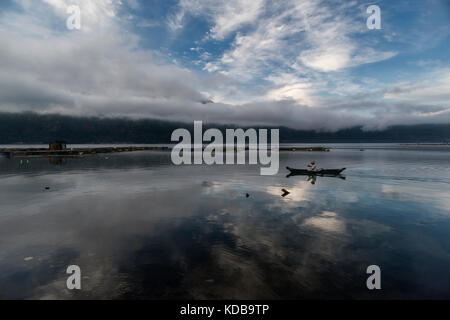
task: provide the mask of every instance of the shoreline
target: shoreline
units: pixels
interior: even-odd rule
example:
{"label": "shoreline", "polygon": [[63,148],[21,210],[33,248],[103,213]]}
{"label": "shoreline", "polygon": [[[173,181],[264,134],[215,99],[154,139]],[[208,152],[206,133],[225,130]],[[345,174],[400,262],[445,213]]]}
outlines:
{"label": "shoreline", "polygon": [[[129,146],[127,147],[115,147],[93,148],[74,148],[59,150],[52,150],[41,148],[10,148],[0,149],[0,154],[9,158],[14,157],[28,157],[80,157],[90,155],[127,152],[146,151],[171,151],[173,148],[162,146],[141,147]],[[311,147],[279,147],[277,151],[304,152],[330,152],[330,148],[313,146]],[[234,147],[234,151],[244,151],[235,147]],[[245,147],[245,151],[251,150],[249,147]],[[225,146],[224,150],[225,152],[229,150]],[[194,151],[193,147],[191,150]]]}

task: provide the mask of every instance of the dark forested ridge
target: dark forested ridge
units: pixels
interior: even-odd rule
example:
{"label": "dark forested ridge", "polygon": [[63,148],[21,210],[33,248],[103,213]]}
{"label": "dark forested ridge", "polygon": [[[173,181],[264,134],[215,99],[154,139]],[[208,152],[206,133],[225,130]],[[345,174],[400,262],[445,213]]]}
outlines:
{"label": "dark forested ridge", "polygon": [[[65,140],[70,143],[170,143],[171,132],[178,128],[184,128],[193,131],[193,123],[181,123],[147,119],[143,120],[133,120],[121,118],[72,117],[54,114],[48,115],[43,115],[28,112],[24,113],[0,113],[0,144],[27,143],[47,143],[53,140]],[[450,142],[450,124],[427,124],[425,125],[394,126],[378,131],[365,131],[358,127],[340,130],[336,132],[318,132],[310,130],[296,130],[284,127],[280,128],[280,143],[295,142],[381,142],[407,142],[411,143],[418,142]],[[223,125],[205,124],[203,128],[216,127],[222,130],[235,127],[234,125],[227,126]]]}

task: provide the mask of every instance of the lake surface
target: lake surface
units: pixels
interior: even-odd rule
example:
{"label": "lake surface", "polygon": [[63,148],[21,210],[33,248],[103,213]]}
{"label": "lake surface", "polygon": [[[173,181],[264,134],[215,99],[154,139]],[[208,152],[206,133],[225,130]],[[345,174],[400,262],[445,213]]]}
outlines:
{"label": "lake surface", "polygon": [[[7,159],[0,156],[0,298],[7,299],[259,299],[413,299],[450,299],[450,147],[339,144],[329,145],[331,152],[280,152],[280,172],[274,176],[259,176],[259,165],[173,166],[168,152],[141,152],[99,155],[84,158],[54,159]],[[347,168],[343,175],[347,179],[318,177],[314,184],[304,176],[286,177],[286,166],[304,168],[313,159],[322,168]],[[82,273],[82,290],[70,291],[66,287],[68,265],[79,265]],[[366,267],[377,264],[381,269],[381,290],[368,290]],[[291,193],[282,198],[282,189]]]}

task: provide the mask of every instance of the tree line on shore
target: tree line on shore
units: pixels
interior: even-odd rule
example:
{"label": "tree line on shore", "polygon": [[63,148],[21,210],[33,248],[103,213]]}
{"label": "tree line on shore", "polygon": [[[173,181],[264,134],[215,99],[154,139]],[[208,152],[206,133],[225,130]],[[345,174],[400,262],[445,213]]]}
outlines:
{"label": "tree line on shore", "polygon": [[[94,143],[169,143],[173,131],[179,128],[185,128],[193,132],[193,123],[186,123],[147,119],[135,120],[124,118],[78,117],[55,114],[39,114],[31,112],[15,113],[0,112],[0,144],[29,143],[45,143],[56,140],[64,140],[71,144]],[[382,130],[367,131],[360,127],[354,127],[333,132],[317,132],[313,130],[299,130],[280,126],[280,143],[301,143],[378,142],[419,143],[431,142],[438,143],[448,142],[450,138],[450,124],[423,124],[421,125],[402,125],[392,126]],[[224,132],[228,128],[237,128],[237,125],[220,125],[212,124],[205,124],[205,128],[217,128]],[[253,126],[253,128],[258,129],[263,127]]]}

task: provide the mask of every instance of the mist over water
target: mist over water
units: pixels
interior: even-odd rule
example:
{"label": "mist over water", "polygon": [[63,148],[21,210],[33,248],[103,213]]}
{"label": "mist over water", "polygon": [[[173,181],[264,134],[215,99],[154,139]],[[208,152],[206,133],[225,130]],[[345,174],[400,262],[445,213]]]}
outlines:
{"label": "mist over water", "polygon": [[[449,146],[433,147],[340,144],[332,146],[331,152],[280,152],[280,172],[274,176],[260,176],[259,165],[173,166],[168,152],[136,152],[63,159],[36,159],[0,158],[0,298],[130,299],[138,298],[161,299],[238,299],[351,298],[368,299],[391,298],[450,298],[450,170],[449,166],[450,150]],[[287,177],[286,167],[303,168],[313,159],[320,168],[348,168],[343,174],[347,179],[318,177],[313,185],[306,176]],[[66,267],[73,264],[80,266],[82,274],[82,291],[66,290]],[[373,264],[381,266],[382,291],[369,291],[366,286],[366,268]],[[291,193],[282,198],[282,189]]]}

